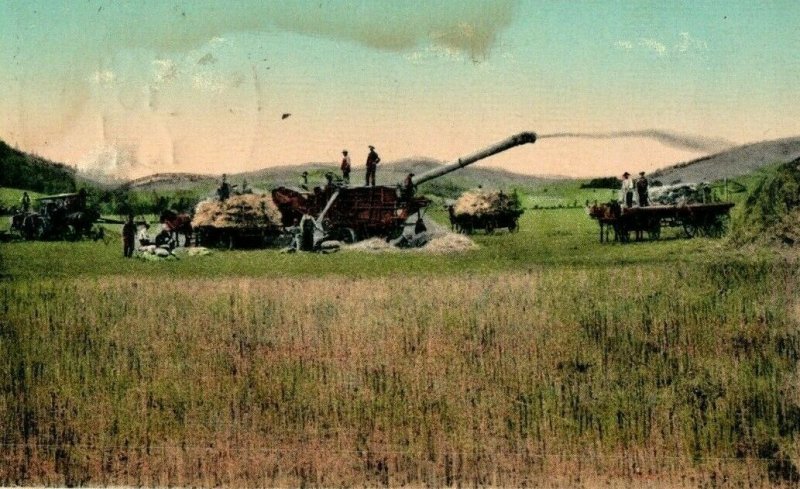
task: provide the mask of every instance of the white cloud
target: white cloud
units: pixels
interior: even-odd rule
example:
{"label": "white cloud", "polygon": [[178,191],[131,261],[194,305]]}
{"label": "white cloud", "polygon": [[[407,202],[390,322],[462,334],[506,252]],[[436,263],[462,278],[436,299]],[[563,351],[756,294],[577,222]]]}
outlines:
{"label": "white cloud", "polygon": [[641,46],[649,50],[653,51],[659,56],[664,56],[667,52],[667,47],[662,43],[654,39],[646,38],[641,38],[639,44]]}
{"label": "white cloud", "polygon": [[707,50],[707,42],[692,37],[688,32],[680,32],[678,41],[672,47],[668,47],[668,42],[652,38],[640,38],[637,43],[623,39],[615,41],[614,45],[617,49],[625,51],[636,51],[634,50],[652,52],[659,57],[668,56],[672,54],[680,55]]}
{"label": "white cloud", "polygon": [[96,84],[101,85],[109,85],[115,81],[116,75],[113,71],[109,70],[99,70],[92,73],[89,77],[89,81]]}
{"label": "white cloud", "polygon": [[625,40],[619,40],[615,42],[615,46],[620,49],[626,50],[630,50],[633,49],[633,43],[629,41]]}
{"label": "white cloud", "polygon": [[680,53],[686,53],[692,51],[701,51],[707,49],[707,42],[693,38],[688,32],[683,32],[679,34],[679,42],[674,46],[673,50]]}
{"label": "white cloud", "polygon": [[464,61],[465,59],[463,52],[457,49],[436,45],[430,45],[422,49],[413,51],[403,56],[408,61],[415,64],[421,64],[429,60],[442,59],[447,59],[457,61]]}
{"label": "white cloud", "polygon": [[152,62],[155,82],[164,83],[172,81],[178,77],[178,68],[174,61],[170,59],[157,59]]}

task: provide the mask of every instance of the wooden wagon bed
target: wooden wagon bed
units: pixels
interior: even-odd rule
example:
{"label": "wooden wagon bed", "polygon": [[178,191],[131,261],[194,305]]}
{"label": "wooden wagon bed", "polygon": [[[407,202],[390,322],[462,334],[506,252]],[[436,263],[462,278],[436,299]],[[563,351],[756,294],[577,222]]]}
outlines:
{"label": "wooden wagon bed", "polygon": [[674,205],[656,205],[644,207],[623,208],[613,205],[594,206],[589,210],[590,216],[598,220],[600,227],[600,241],[608,241],[610,229],[614,231],[615,239],[624,242],[629,241],[631,232],[636,233],[636,239],[642,239],[643,233],[647,232],[649,239],[659,239],[662,227],[682,227],[685,234],[689,238],[699,235],[714,237],[718,237],[724,234],[730,210],[734,203],[718,203]]}

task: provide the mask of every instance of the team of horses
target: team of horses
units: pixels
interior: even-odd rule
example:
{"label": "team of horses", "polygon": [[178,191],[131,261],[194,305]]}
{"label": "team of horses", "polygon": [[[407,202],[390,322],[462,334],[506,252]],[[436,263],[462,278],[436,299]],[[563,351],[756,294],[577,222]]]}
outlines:
{"label": "team of horses", "polygon": [[619,202],[613,201],[606,204],[594,204],[587,209],[590,216],[598,221],[600,228],[600,242],[609,242],[612,231],[614,241],[623,242],[630,242],[630,233],[634,233],[635,240],[639,241],[644,238],[644,232],[651,239],[659,239],[661,228],[660,218],[643,213],[623,213],[622,207]]}

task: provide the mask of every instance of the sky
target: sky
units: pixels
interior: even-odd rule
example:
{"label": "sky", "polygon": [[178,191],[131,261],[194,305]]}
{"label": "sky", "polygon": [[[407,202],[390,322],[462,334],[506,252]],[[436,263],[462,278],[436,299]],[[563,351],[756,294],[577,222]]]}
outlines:
{"label": "sky", "polygon": [[699,157],[736,144],[800,135],[800,121],[794,109],[800,97],[800,5],[793,1],[529,1],[347,1],[325,0],[288,2],[173,0],[2,0],[0,8],[0,138],[18,148],[98,174],[133,177],[159,172],[231,173],[280,165],[339,161],[342,149],[348,148],[356,168],[362,165],[371,143],[385,162],[420,156],[449,161],[522,131],[596,135],[625,134],[618,138],[542,138],[534,144],[512,149],[477,164],[528,174],[598,176],[653,169]]}

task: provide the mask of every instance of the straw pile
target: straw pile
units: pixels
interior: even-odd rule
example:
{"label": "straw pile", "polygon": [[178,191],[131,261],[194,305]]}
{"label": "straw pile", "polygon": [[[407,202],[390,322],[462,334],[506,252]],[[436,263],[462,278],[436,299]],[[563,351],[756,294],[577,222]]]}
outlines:
{"label": "straw pile", "polygon": [[453,233],[446,228],[431,220],[426,220],[427,231],[415,237],[415,243],[410,247],[400,248],[382,238],[376,237],[345,246],[345,250],[375,253],[431,253],[435,254],[444,253],[455,253],[478,249],[478,245],[466,236]]}
{"label": "straw pile", "polygon": [[477,249],[478,245],[464,235],[449,233],[441,236],[435,237],[428,242],[424,247],[420,248],[420,251],[435,253],[448,253],[468,251]]}
{"label": "straw pile", "polygon": [[230,196],[226,201],[210,200],[201,202],[197,205],[192,223],[193,228],[207,226],[218,228],[242,228],[267,227],[279,227],[281,223],[281,214],[270,195],[248,194]]}
{"label": "straw pile", "polygon": [[382,238],[376,237],[354,243],[347,246],[346,248],[350,250],[360,251],[377,252],[397,251],[398,249],[384,239]]}
{"label": "straw pile", "polygon": [[519,210],[519,203],[518,199],[500,192],[494,192],[481,190],[465,192],[453,205],[453,210],[456,215],[461,215],[478,216]]}

